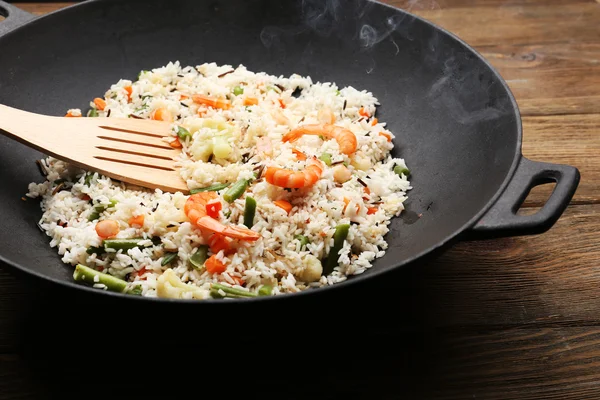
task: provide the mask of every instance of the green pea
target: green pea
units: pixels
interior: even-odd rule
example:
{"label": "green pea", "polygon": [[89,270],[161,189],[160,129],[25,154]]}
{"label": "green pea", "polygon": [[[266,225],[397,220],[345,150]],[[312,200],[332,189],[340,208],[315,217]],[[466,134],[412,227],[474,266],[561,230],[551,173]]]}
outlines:
{"label": "green pea", "polygon": [[393,171],[399,176],[403,174],[406,176],[409,176],[410,174],[410,170],[407,168],[406,168],[399,165],[395,166]]}

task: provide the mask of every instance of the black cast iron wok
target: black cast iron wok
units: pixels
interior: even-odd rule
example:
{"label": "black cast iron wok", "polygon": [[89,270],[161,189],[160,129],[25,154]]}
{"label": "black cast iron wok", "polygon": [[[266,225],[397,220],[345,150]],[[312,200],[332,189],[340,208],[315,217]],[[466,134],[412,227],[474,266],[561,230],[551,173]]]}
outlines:
{"label": "black cast iron wok", "polygon": [[[330,81],[372,91],[381,103],[377,114],[397,136],[394,155],[404,157],[412,173],[407,211],[393,221],[387,238],[390,248],[369,272],[332,287],[287,297],[302,296],[344,287],[353,282],[367,280],[439,252],[458,239],[537,234],[552,227],[571,199],[579,182],[579,173],[574,167],[529,161],[521,155],[521,122],[517,105],[504,81],[473,49],[444,30],[407,13],[373,1],[273,0],[152,0],[142,1],[93,0],[38,18],[0,1],[0,12],[8,17],[0,25],[0,103],[39,113],[62,116],[67,108],[82,107],[123,76],[134,80],[139,70],[162,66],[174,59],[187,66],[207,62],[246,66],[251,70],[286,75],[293,73],[311,76],[314,81]],[[46,280],[88,291],[94,290],[73,284],[71,267],[63,265],[36,223],[42,214],[36,201],[22,201],[29,182],[42,180],[33,162],[42,155],[0,135],[0,260],[5,264]],[[515,212],[533,186],[556,180],[555,190],[543,208],[535,215],[519,216]]]}

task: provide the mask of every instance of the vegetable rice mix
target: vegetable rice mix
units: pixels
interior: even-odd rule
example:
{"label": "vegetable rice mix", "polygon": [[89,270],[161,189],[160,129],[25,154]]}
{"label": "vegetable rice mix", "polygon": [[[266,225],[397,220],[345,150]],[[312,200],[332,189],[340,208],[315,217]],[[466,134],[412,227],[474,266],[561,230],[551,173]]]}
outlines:
{"label": "vegetable rice mix", "polygon": [[180,172],[190,190],[190,194],[153,191],[118,182],[101,175],[79,169],[51,157],[38,162],[47,181],[30,184],[28,197],[40,197],[43,215],[39,223],[66,264],[75,265],[74,280],[100,289],[151,297],[186,299],[237,298],[275,295],[335,284],[370,268],[374,259],[383,256],[388,246],[385,239],[390,219],[400,214],[409,188],[409,171],[403,159],[390,157],[394,136],[376,116],[377,99],[370,93],[350,87],[339,88],[333,83],[313,83],[309,76],[278,77],[213,63],[183,68],[177,62],[149,71],[142,71],[136,81],[120,80],[100,98],[93,99],[90,111],[68,110],[66,117],[141,118],[173,122],[173,135],[165,139],[166,144],[181,149]]}

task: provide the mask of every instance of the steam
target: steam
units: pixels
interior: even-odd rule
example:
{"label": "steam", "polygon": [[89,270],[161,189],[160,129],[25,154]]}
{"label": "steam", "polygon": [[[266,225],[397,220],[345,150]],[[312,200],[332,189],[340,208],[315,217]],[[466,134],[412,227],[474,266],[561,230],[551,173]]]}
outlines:
{"label": "steam", "polygon": [[339,25],[342,13],[340,0],[327,0],[323,1],[307,0],[302,0],[302,12],[305,25],[321,36],[327,37],[331,35],[334,29]]}
{"label": "steam", "polygon": [[437,108],[443,108],[459,123],[465,125],[496,119],[511,111],[507,104],[497,104],[496,99],[492,98],[490,91],[491,81],[485,79],[486,74],[476,68],[463,72],[462,67],[470,61],[466,58],[471,56],[466,53],[461,53],[447,59],[444,64],[441,76],[432,84],[427,96],[433,106]]}
{"label": "steam", "polygon": [[[376,73],[377,64],[375,57],[381,53],[381,48],[375,54],[374,49],[387,43],[390,56],[399,56],[402,45],[416,40],[414,27],[415,17],[407,13],[386,12],[385,8],[372,1],[356,0],[301,0],[299,10],[301,23],[293,26],[267,26],[261,31],[260,38],[265,47],[285,56],[286,46],[295,46],[299,43],[304,43],[301,61],[310,66],[312,57],[317,51],[312,40],[302,41],[296,37],[307,33],[323,38],[337,38],[342,46],[347,46],[358,54],[357,62],[364,68],[367,74]],[[456,54],[440,47],[441,36],[435,30],[422,50],[423,68],[427,69],[438,68],[439,75],[429,89],[424,88],[423,94],[433,107],[447,110],[460,124],[470,124],[495,119],[510,111],[510,104],[499,105],[491,96],[488,86],[492,84],[489,73],[465,66],[473,65],[471,52]],[[428,10],[436,10],[440,8],[436,0],[405,0],[403,8],[409,12]]]}

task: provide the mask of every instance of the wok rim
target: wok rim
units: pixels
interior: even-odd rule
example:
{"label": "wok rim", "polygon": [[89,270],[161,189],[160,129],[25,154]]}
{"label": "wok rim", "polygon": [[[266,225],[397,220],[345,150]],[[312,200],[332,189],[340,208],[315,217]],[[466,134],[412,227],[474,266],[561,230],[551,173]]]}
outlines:
{"label": "wok rim", "polygon": [[[53,284],[60,288],[82,292],[97,297],[108,296],[108,298],[126,300],[137,303],[154,304],[200,305],[205,304],[232,304],[236,305],[245,304],[281,302],[287,300],[296,300],[300,301],[308,296],[332,294],[334,290],[339,290],[355,286],[396,271],[401,268],[406,267],[449,246],[459,240],[459,236],[473,227],[496,203],[504,193],[514,176],[522,157],[522,119],[518,104],[511,90],[505,80],[486,58],[461,38],[442,27],[428,20],[403,9],[384,3],[379,0],[363,0],[386,8],[394,12],[400,12],[425,24],[440,34],[444,34],[468,50],[484,64],[498,80],[506,92],[510,101],[516,122],[517,137],[513,160],[504,181],[500,184],[496,192],[484,206],[469,220],[442,240],[426,249],[414,254],[398,264],[394,264],[391,268],[385,270],[371,269],[368,275],[363,274],[351,276],[344,281],[331,285],[272,296],[257,297],[244,299],[206,299],[202,300],[184,299],[170,299],[154,297],[134,296],[123,293],[112,292],[50,277],[20,264],[9,260],[0,253],[0,264],[8,266],[30,277]],[[119,4],[119,0],[97,0],[93,2],[81,2],[43,15],[30,20],[0,36],[0,41],[9,40],[15,33],[39,21],[52,18],[57,14],[81,8],[85,8],[101,1],[108,1]],[[65,268],[68,264],[63,263]]]}

